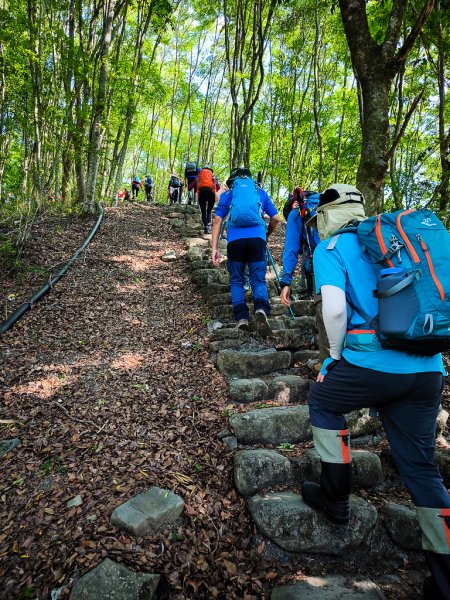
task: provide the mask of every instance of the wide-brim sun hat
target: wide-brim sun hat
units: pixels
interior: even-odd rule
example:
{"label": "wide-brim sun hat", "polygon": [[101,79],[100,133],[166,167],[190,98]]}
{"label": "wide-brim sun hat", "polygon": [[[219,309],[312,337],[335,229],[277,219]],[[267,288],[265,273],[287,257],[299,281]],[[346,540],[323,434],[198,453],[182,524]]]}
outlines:
{"label": "wide-brim sun hat", "polygon": [[317,228],[317,212],[320,212],[322,207],[329,205],[355,204],[355,202],[364,206],[364,195],[353,185],[335,183],[319,195],[319,203],[314,215],[306,222],[306,225],[312,227]]}

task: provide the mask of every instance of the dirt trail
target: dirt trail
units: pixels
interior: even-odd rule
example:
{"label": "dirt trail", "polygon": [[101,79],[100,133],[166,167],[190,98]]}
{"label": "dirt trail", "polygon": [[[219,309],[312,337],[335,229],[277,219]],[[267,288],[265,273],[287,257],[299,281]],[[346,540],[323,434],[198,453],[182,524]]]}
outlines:
{"label": "dirt trail", "polygon": [[[0,439],[20,437],[22,444],[2,459],[0,487],[0,579],[3,583],[0,598],[49,598],[52,589],[65,588],[59,598],[67,598],[72,580],[90,569],[106,556],[136,570],[162,574],[164,598],[199,598],[248,599],[269,597],[271,588],[291,574],[322,574],[326,561],[306,557],[284,567],[263,562],[252,541],[254,533],[242,499],[236,494],[232,482],[232,452],[216,439],[219,431],[227,427],[226,385],[209,356],[205,325],[212,315],[189,278],[184,245],[170,228],[161,208],[132,205],[107,210],[102,227],[87,251],[55,289],[0,340],[1,371],[0,376]],[[135,539],[110,525],[109,519],[115,507],[154,484],[180,494],[188,506],[176,531],[164,531],[158,536]],[[59,242],[68,258],[80,242],[61,236]],[[181,259],[166,264],[159,259],[168,248],[174,249]],[[83,505],[68,509],[67,502],[79,494]],[[336,573],[340,568],[329,563],[328,570]]]}

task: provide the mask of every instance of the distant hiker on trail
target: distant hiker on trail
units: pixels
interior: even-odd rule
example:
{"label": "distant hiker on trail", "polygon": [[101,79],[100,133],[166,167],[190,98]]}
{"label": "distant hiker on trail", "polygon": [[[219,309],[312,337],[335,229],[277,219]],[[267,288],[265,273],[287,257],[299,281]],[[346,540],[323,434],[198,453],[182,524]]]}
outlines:
{"label": "distant hiker on trail", "polygon": [[329,354],[329,345],[322,314],[322,300],[320,294],[315,294],[313,288],[314,283],[313,270],[313,253],[320,240],[317,230],[306,225],[307,221],[315,215],[320,194],[312,193],[307,197],[300,200],[292,198],[289,206],[287,202],[283,210],[286,220],[285,240],[282,259],[283,265],[283,273],[281,279],[281,286],[280,301],[287,309],[291,303],[291,287],[294,272],[301,255],[302,258],[302,271],[305,270],[309,297],[313,294],[319,345],[319,362],[315,369],[317,373],[320,369],[323,362]]}
{"label": "distant hiker on trail", "polygon": [[126,188],[125,187],[124,194],[124,200],[126,201],[130,201],[131,199],[130,191]]}
{"label": "distant hiker on trail", "polygon": [[152,179],[150,175],[146,175],[144,179],[144,184],[146,197],[146,201],[147,203],[151,203],[152,199],[152,193],[153,183]]}
{"label": "distant hiker on trail", "polygon": [[197,179],[199,174],[201,170],[198,166],[196,162],[187,162],[184,173],[185,183],[187,187],[188,201],[188,205],[195,204],[197,190]]}
{"label": "distant hiker on trail", "polygon": [[123,190],[119,188],[117,191],[116,196],[116,202],[119,202],[124,200],[126,191],[125,189]]}
{"label": "distant hiker on trail", "polygon": [[138,176],[134,176],[132,179],[131,183],[132,195],[132,199],[136,199],[138,198],[138,194],[141,187],[141,185],[140,180]]}
{"label": "distant hiker on trail", "polygon": [[169,204],[173,204],[180,203],[181,205],[182,191],[182,183],[175,170],[170,176],[168,188],[167,192],[168,194]]}
{"label": "distant hiker on trail", "polygon": [[211,215],[214,205],[216,197],[215,193],[220,189],[220,187],[216,178],[213,173],[213,169],[209,165],[205,165],[201,170],[197,180],[198,196],[198,202],[200,207],[203,225],[204,225],[204,233],[211,233]]}
{"label": "distant hiker on trail", "polygon": [[[302,485],[303,502],[323,511],[327,519],[343,527],[350,521],[352,478],[350,434],[345,415],[360,408],[371,407],[378,411],[399,474],[415,505],[415,513],[422,535],[422,547],[432,576],[424,581],[424,599],[450,599],[450,496],[435,463],[436,420],[441,403],[445,371],[441,354],[435,351],[448,346],[449,313],[443,310],[448,301],[448,231],[431,212],[424,216],[421,211],[404,211],[379,215],[366,221],[363,195],[352,185],[334,184],[321,194],[316,216],[311,224],[317,227],[321,241],[314,254],[315,291],[323,296],[323,315],[330,343],[330,353],[309,393],[308,404],[315,448],[321,460],[320,484],[306,481]],[[430,311],[431,306],[443,316],[440,322],[434,321]],[[404,528],[411,534],[415,526],[412,522]],[[440,332],[444,344],[434,336]],[[428,293],[423,295],[423,285]]]}
{"label": "distant hiker on trail", "polygon": [[[266,241],[281,220],[271,199],[265,191],[257,187],[248,168],[236,168],[231,173],[226,186],[222,187],[218,195],[220,196],[213,224],[212,235],[212,260],[215,267],[220,264],[220,255],[218,245],[222,221],[228,216],[227,243],[227,267],[230,274],[230,288],[233,311],[237,327],[244,330],[248,329],[249,310],[245,300],[245,269],[248,264],[256,320],[259,333],[264,336],[270,333],[268,318],[270,307],[266,280],[267,260]],[[267,235],[264,214],[270,217]],[[224,191],[225,187],[231,188]]]}

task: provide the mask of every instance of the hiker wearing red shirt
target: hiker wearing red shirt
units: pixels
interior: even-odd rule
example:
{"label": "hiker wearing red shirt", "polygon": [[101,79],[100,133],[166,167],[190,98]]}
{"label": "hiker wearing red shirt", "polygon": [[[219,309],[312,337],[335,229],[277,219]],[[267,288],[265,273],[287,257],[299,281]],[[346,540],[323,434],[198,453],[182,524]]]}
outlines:
{"label": "hiker wearing red shirt", "polygon": [[214,205],[216,197],[216,193],[220,188],[219,184],[213,173],[213,168],[206,164],[201,170],[197,178],[198,198],[198,202],[200,207],[202,220],[204,227],[204,233],[211,233],[211,215]]}

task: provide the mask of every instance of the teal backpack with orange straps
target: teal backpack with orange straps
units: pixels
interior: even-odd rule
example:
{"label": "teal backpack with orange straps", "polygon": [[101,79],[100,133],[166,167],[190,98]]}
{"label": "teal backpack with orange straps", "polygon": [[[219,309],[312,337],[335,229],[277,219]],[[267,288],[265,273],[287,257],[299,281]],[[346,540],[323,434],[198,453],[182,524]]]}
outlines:
{"label": "teal backpack with orange straps", "polygon": [[383,347],[400,350],[419,355],[431,355],[450,349],[450,234],[435,214],[428,210],[404,210],[391,213],[384,213],[350,225],[336,233],[357,232],[363,258],[371,263],[377,274],[377,288],[372,292],[378,299],[379,314],[371,316],[349,303],[377,333]]}

